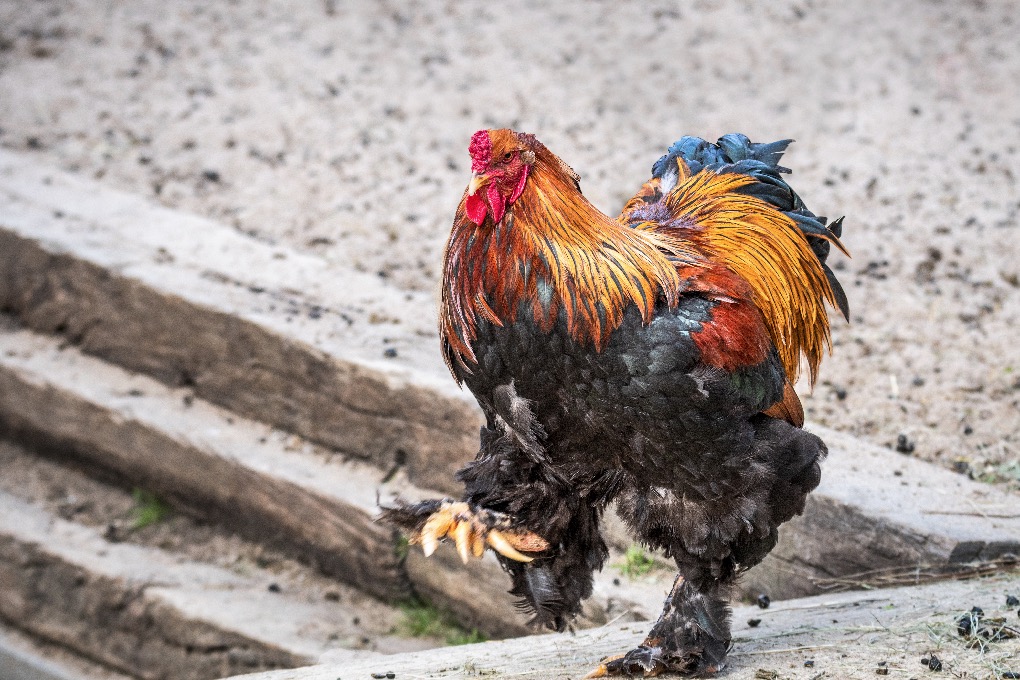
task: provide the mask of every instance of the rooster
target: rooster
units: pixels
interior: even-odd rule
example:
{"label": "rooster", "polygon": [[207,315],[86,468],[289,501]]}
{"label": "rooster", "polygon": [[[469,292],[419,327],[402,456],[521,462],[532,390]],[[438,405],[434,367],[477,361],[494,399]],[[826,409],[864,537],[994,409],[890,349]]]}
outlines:
{"label": "rooster", "polygon": [[790,140],[756,145],[742,135],[728,135],[713,144],[692,136],[680,139],[653,166],[652,175],[615,219],[603,214],[582,196],[578,175],[532,135],[505,129],[477,131],[470,141],[472,178],[458,208],[445,252],[440,323],[442,350],[456,380],[471,390],[485,414],[478,456],[458,473],[465,496],[389,507],[384,517],[407,530],[429,555],[442,539],[453,539],[464,561],[493,547],[518,596],[539,624],[561,632],[570,625],[609,554],[598,525],[610,501],[639,540],[673,558],[679,571],[662,613],[643,642],[628,653],[605,660],[589,677],[612,675],[709,674],[723,668],[730,641],[728,599],[738,574],[761,561],[776,544],[780,525],[803,511],[807,494],[818,485],[825,443],[802,429],[803,410],[793,387],[804,364],[813,384],[824,351],[831,346],[826,303],[849,317],[846,296],[826,263],[831,245],[840,249],[841,222],[813,215],[782,177],[778,163]]}

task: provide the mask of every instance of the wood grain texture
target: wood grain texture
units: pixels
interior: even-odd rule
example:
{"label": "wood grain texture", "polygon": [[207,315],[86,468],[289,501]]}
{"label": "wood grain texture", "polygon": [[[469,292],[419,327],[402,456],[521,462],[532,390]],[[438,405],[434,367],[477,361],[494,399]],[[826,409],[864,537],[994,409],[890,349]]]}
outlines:
{"label": "wood grain texture", "polygon": [[[776,603],[766,610],[751,605],[734,609],[734,645],[727,670],[719,676],[731,680],[751,680],[758,678],[809,680],[820,677],[859,680],[874,678],[880,663],[890,669],[890,676],[919,677],[929,672],[918,660],[935,651],[947,669],[987,673],[994,662],[1004,669],[1017,668],[1020,638],[988,647],[984,653],[956,635],[956,618],[976,604],[984,607],[988,616],[1016,615],[1004,608],[1002,593],[1020,591],[1020,574],[1013,572],[986,579],[935,584],[927,586],[819,596]],[[644,637],[646,623],[618,623],[573,634],[565,633],[403,654],[365,662],[340,660],[305,668],[247,675],[244,680],[328,680],[366,678],[372,673],[391,671],[399,678],[458,680],[462,678],[580,680],[606,656],[628,650]],[[747,621],[758,620],[753,628]]]}

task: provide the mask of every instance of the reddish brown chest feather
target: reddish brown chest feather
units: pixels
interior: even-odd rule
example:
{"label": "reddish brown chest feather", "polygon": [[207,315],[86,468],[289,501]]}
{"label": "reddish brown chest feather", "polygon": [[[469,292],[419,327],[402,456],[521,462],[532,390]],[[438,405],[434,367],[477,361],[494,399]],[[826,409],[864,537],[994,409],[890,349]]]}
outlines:
{"label": "reddish brown chest feather", "polygon": [[743,367],[760,364],[767,358],[771,347],[771,341],[768,329],[760,311],[751,301],[750,289],[747,283],[724,267],[718,265],[706,268],[683,268],[680,273],[690,275],[689,284],[691,290],[700,292],[716,302],[710,313],[711,317],[692,338],[699,349],[704,363],[731,372]]}
{"label": "reddish brown chest feather", "polygon": [[754,306],[745,301],[735,301],[721,300],[711,311],[711,320],[703,325],[700,331],[692,334],[692,338],[699,349],[704,363],[731,372],[743,367],[757,365],[767,358],[769,349],[768,334],[760,313]]}

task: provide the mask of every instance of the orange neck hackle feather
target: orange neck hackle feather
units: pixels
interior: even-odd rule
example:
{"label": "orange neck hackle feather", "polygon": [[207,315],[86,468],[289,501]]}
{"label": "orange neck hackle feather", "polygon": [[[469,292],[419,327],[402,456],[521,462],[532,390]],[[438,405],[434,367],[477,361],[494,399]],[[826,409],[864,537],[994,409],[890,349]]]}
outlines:
{"label": "orange neck hackle feather", "polygon": [[514,322],[522,308],[529,309],[540,329],[550,331],[562,314],[569,334],[580,342],[591,342],[599,351],[622,321],[624,310],[633,303],[649,323],[657,300],[662,295],[674,306],[681,283],[673,259],[694,260],[680,242],[666,234],[629,228],[601,213],[579,192],[576,173],[533,137],[500,130],[492,131],[494,154],[502,153],[507,144],[506,132],[535,155],[525,189],[498,224],[489,219],[477,226],[466,217],[462,200],[446,249],[440,334],[451,350],[448,359],[465,367],[475,359],[472,347],[480,317],[498,326]]}
{"label": "orange neck hackle feather", "polygon": [[[780,356],[789,381],[795,382],[804,354],[813,384],[824,348],[832,344],[824,301],[835,306],[835,297],[818,260],[795,222],[771,205],[737,190],[757,180],[744,174],[703,171],[693,176],[680,160],[680,179],[664,201],[673,218],[667,226],[653,221],[626,224],[628,211],[659,192],[658,179],[647,183],[616,221],[603,214],[580,193],[575,172],[532,136],[501,130],[491,131],[494,155],[514,148],[530,150],[535,158],[523,192],[497,224],[489,217],[479,226],[467,219],[462,198],[446,248],[442,295],[441,330],[451,371],[455,362],[467,370],[476,359],[472,349],[480,318],[499,326],[515,321],[521,309],[529,309],[540,329],[550,331],[562,313],[571,337],[602,349],[632,303],[648,323],[660,296],[672,307],[687,284],[680,274],[707,262],[723,265],[746,282]],[[725,296],[725,291],[703,291],[710,294]]]}

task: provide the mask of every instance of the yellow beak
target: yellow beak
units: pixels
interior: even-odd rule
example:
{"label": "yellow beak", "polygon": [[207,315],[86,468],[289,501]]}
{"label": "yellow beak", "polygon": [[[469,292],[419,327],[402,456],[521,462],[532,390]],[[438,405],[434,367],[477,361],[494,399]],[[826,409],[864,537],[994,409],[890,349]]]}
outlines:
{"label": "yellow beak", "polygon": [[468,187],[467,194],[471,196],[475,195],[487,177],[483,174],[473,173]]}

